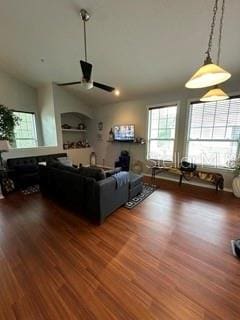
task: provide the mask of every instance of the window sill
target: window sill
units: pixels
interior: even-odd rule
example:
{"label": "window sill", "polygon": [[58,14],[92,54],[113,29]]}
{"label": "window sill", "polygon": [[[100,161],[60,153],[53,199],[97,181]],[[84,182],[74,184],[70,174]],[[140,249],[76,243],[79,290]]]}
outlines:
{"label": "window sill", "polygon": [[217,171],[229,173],[233,173],[234,169],[222,167],[207,166],[203,166],[196,164],[197,165],[197,169],[202,168],[200,169],[204,171],[205,170],[210,172],[211,171]]}

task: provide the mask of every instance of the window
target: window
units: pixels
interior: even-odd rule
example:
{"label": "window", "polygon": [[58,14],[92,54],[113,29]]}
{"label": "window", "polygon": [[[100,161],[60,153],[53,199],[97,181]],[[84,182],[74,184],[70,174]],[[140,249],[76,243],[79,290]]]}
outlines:
{"label": "window", "polygon": [[171,105],[173,106],[155,107],[149,109],[149,123],[148,146],[148,159],[160,160],[169,161],[173,161],[174,148],[175,134],[176,123],[177,105]]}
{"label": "window", "polygon": [[192,103],[190,106],[189,123],[187,147],[187,153],[189,161],[204,165],[208,165],[218,167],[227,167],[229,160],[236,159],[239,151],[240,127],[240,97],[234,97],[228,100],[215,102],[197,103]]}
{"label": "window", "polygon": [[35,115],[34,113],[22,112],[18,112],[14,111],[15,115],[20,118],[19,124],[14,128],[15,143],[14,147],[19,148],[27,148],[36,147],[38,146],[37,135],[36,130]]}

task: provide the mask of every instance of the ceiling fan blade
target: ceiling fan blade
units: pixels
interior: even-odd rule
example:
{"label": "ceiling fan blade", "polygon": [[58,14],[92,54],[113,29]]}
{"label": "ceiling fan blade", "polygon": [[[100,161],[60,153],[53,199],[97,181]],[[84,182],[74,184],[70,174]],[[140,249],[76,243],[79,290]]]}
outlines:
{"label": "ceiling fan blade", "polygon": [[111,92],[115,90],[116,89],[107,85],[96,82],[93,82],[93,85],[98,88],[106,91]]}
{"label": "ceiling fan blade", "polygon": [[87,82],[90,81],[91,77],[92,69],[92,64],[89,63],[82,60],[80,60],[80,63],[82,71],[83,77]]}
{"label": "ceiling fan blade", "polygon": [[62,83],[56,85],[61,86],[66,86],[80,84],[82,83],[79,81],[76,82]]}

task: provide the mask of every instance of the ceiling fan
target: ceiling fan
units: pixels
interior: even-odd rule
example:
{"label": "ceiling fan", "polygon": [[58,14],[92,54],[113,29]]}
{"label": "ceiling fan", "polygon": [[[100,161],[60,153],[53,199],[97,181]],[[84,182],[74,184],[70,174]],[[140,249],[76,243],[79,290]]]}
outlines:
{"label": "ceiling fan", "polygon": [[113,87],[97,82],[96,82],[91,79],[92,69],[92,64],[87,61],[87,47],[86,26],[86,22],[90,19],[90,15],[85,9],[81,9],[80,14],[81,17],[83,22],[84,28],[84,41],[85,61],[80,59],[80,64],[82,72],[82,80],[80,81],[65,83],[59,83],[58,86],[68,86],[72,85],[81,84],[82,87],[88,90],[93,88],[94,87],[104,90],[108,92],[114,92],[117,97],[120,93],[119,90],[118,90]]}

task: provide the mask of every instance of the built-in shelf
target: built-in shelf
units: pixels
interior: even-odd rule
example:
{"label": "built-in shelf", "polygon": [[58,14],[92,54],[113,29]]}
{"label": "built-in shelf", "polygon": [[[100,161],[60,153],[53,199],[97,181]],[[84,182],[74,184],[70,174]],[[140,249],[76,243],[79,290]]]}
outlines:
{"label": "built-in shelf", "polygon": [[88,130],[83,129],[85,130],[76,129],[72,128],[73,129],[62,129],[62,132],[85,132]]}

